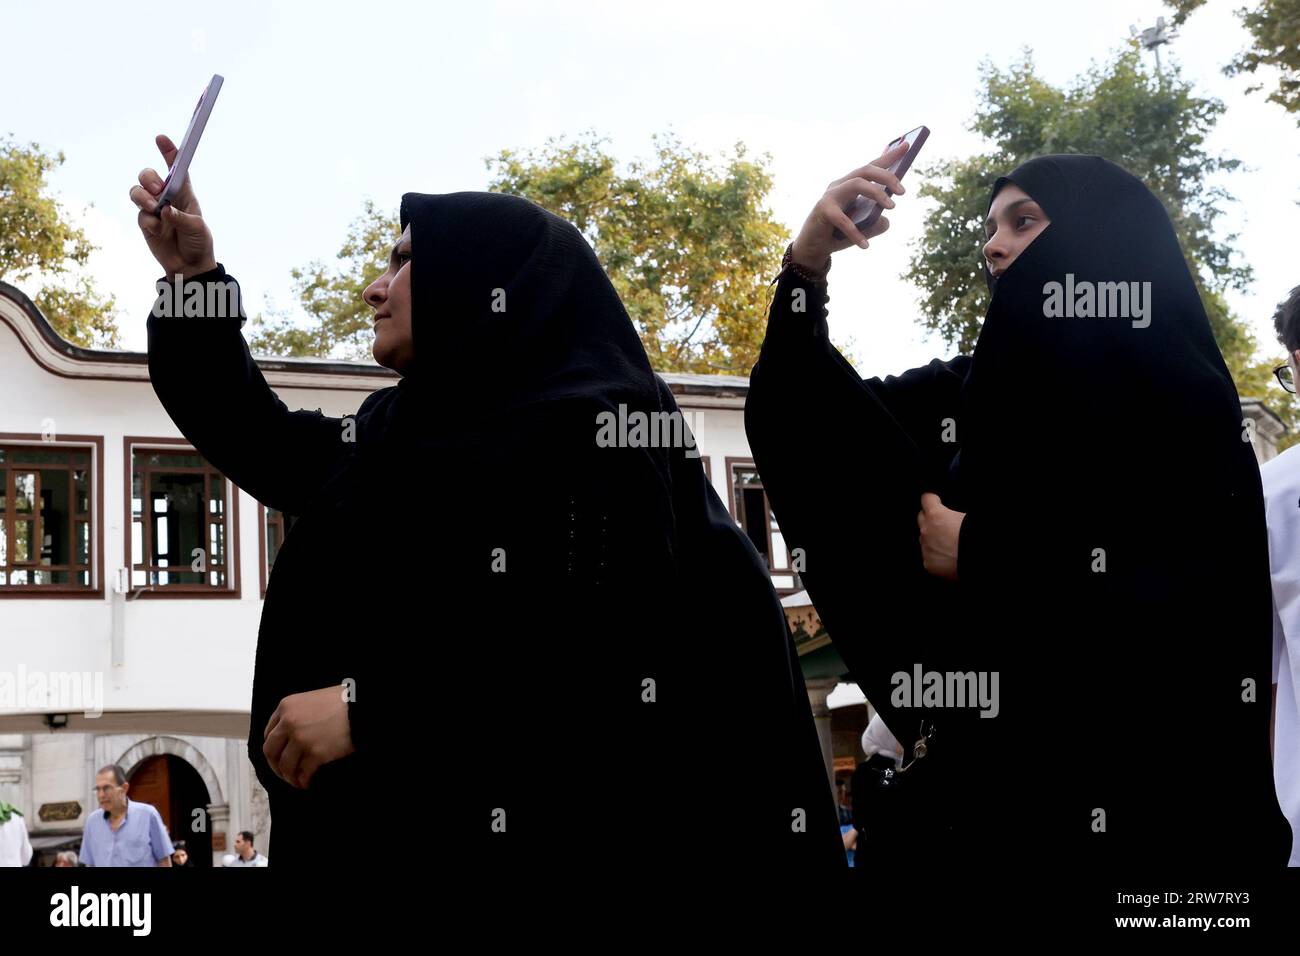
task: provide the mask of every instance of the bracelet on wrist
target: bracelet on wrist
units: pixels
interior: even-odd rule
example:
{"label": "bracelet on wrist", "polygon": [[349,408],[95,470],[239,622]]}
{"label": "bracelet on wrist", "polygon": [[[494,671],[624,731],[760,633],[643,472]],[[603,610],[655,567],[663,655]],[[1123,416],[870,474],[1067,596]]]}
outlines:
{"label": "bracelet on wrist", "polygon": [[793,243],[791,243],[784,253],[782,261],[781,272],[788,270],[793,272],[806,281],[814,283],[825,283],[831,266],[831,257],[828,256],[824,267],[819,271],[800,264],[793,260]]}

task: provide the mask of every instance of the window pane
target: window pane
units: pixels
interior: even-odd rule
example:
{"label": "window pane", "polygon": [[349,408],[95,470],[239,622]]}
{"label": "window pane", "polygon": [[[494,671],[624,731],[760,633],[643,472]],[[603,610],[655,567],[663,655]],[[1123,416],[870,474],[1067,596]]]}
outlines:
{"label": "window pane", "polygon": [[5,513],[7,505],[7,469],[0,469],[0,516]]}
{"label": "window pane", "polygon": [[14,521],[14,563],[27,563],[33,561],[33,539],[35,532],[33,519]]}
{"label": "window pane", "polygon": [[205,521],[203,495],[204,476],[200,474],[171,474],[160,472],[153,474],[149,494],[152,516],[152,551],[147,562],[156,565],[188,567],[192,560],[193,549],[206,547]]}
{"label": "window pane", "polygon": [[65,565],[71,563],[72,537],[72,519],[70,511],[70,486],[71,474],[67,469],[53,470],[48,469],[40,471],[40,483],[42,503],[41,514],[41,528],[42,538],[41,564]]}
{"label": "window pane", "polygon": [[224,527],[216,522],[209,525],[210,535],[208,554],[208,565],[223,565],[225,561],[225,550]]}
{"label": "window pane", "polygon": [[785,568],[789,567],[788,555],[782,534],[774,528],[771,535],[772,543],[772,568]]}
{"label": "window pane", "polygon": [[145,464],[155,467],[190,467],[201,468],[206,466],[201,456],[194,454],[159,452],[141,454],[137,452],[137,460],[143,459]]}
{"label": "window pane", "polygon": [[794,581],[792,576],[786,575],[774,575],[772,578],[773,587],[781,589],[794,587]]}
{"label": "window pane", "polygon": [[181,584],[188,585],[205,585],[205,572],[198,572],[189,570],[188,565],[182,570],[167,570],[153,572],[156,582],[162,587]]}
{"label": "window pane", "polygon": [[742,525],[758,552],[766,558],[768,557],[767,520],[766,497],[761,488],[746,488],[743,493]]}
{"label": "window pane", "polygon": [[17,449],[13,451],[11,460],[15,463],[38,464],[70,464],[70,452],[62,450]]}
{"label": "window pane", "polygon": [[76,527],[77,531],[76,536],[75,564],[89,564],[89,521],[76,521]]}
{"label": "window pane", "polygon": [[85,514],[89,512],[89,503],[88,472],[84,469],[80,469],[74,472],[74,478],[76,509],[77,513]]}
{"label": "window pane", "polygon": [[35,511],[36,477],[36,472],[17,472],[14,477],[15,483],[15,503],[14,508],[17,513],[31,513]]}
{"label": "window pane", "polygon": [[272,567],[280,547],[280,531],[279,524],[268,517],[267,530],[267,556],[268,568]]}

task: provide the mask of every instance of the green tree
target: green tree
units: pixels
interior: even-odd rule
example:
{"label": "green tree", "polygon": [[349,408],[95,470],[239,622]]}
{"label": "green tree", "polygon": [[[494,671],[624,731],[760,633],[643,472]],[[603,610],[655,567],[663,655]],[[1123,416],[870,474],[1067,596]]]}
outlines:
{"label": "green tree", "polygon": [[61,204],[47,193],[46,175],[64,163],[64,153],[48,154],[36,143],[18,144],[8,135],[0,140],[0,279],[20,288],[36,275],[47,280],[32,298],[57,333],[66,340],[87,347],[116,348],[118,344],[117,309],[114,297],[98,295],[90,278],[80,271],[97,247],[90,243],[82,230],[70,223]]}
{"label": "green tree", "polygon": [[639,332],[653,367],[658,371],[747,374],[757,358],[764,333],[764,315],[768,285],[789,235],[765,206],[772,183],[767,154],[751,160],[742,142],[718,161],[683,145],[675,135],[654,136],[654,159],[631,161],[622,171],[604,146],[607,140],[589,132],[573,141],[553,137],[540,149],[523,153],[507,149],[487,160],[491,190],[523,196],[573,222],[592,245]]}
{"label": "green tree", "polygon": [[346,239],[337,254],[338,264],[331,267],[318,260],[291,270],[295,293],[301,306],[312,320],[311,326],[302,327],[284,310],[274,311],[268,316],[257,314],[251,322],[250,350],[257,353],[288,357],[328,357],[341,350],[342,357],[353,360],[369,360],[373,341],[373,311],[362,298],[365,288],[387,269],[389,254],[401,231],[399,212],[381,210],[367,198],[362,212],[350,225]]}
{"label": "green tree", "polygon": [[[1238,54],[1223,70],[1226,75],[1235,76],[1244,73],[1255,74],[1260,67],[1271,67],[1278,71],[1277,86],[1269,93],[1268,100],[1279,104],[1289,113],[1300,114],[1300,0],[1264,0],[1255,9],[1239,8],[1235,13],[1252,36],[1253,44],[1251,48]],[[1174,24],[1182,24],[1193,11],[1204,4],[1204,0],[1169,0],[1168,5],[1175,11]],[[1264,83],[1256,83],[1245,90],[1250,93],[1264,89]]]}

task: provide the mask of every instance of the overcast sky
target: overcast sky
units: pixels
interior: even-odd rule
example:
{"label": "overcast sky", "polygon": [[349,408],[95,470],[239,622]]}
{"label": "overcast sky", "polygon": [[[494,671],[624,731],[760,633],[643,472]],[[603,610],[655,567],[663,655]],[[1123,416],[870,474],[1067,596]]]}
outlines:
{"label": "overcast sky", "polygon": [[[139,235],[128,193],[141,167],[161,165],[152,136],[164,131],[179,142],[199,93],[213,72],[226,81],[191,172],[221,260],[242,283],[247,311],[293,305],[290,269],[316,258],[331,260],[367,197],[394,211],[403,191],[442,192],[486,187],[485,157],[591,129],[608,136],[621,159],[648,155],[651,133],[673,129],[691,146],[716,153],[739,140],[773,156],[773,212],[794,233],[829,180],[874,157],[891,137],[922,123],[933,131],[920,163],[975,152],[982,145],[966,127],[975,106],[980,60],[1007,67],[1028,44],[1043,78],[1062,85],[1121,46],[1132,24],[1149,27],[1165,10],[1156,2],[909,3],[889,9],[856,3],[554,3],[358,4],[174,3],[150,7],[109,3],[0,4],[8,43],[0,64],[0,131],[67,155],[51,187],[100,248],[89,267],[99,287],[119,298],[123,347],[144,350],[146,317],[159,271]],[[1235,0],[1210,0],[1166,50],[1202,92],[1220,97],[1228,107],[1209,146],[1249,161],[1253,171],[1223,179],[1238,199],[1222,228],[1241,232],[1237,246],[1257,271],[1250,293],[1229,297],[1273,355],[1270,313],[1300,277],[1293,250],[1300,231],[1300,186],[1294,175],[1300,140],[1294,119],[1219,71],[1249,40],[1233,15]],[[840,252],[832,276],[831,322],[837,340],[854,339],[853,359],[864,375],[897,372],[948,352],[939,341],[925,339],[916,323],[918,292],[900,278],[928,210],[904,196],[891,216],[894,227],[869,249]]]}

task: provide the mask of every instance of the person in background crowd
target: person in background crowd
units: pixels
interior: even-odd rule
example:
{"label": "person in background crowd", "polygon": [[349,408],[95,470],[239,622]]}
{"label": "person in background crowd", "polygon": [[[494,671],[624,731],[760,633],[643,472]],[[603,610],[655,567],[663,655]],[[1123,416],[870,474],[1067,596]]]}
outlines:
{"label": "person in background crowd", "polygon": [[[1271,737],[1274,777],[1278,800],[1291,828],[1293,836],[1288,866],[1300,867],[1300,446],[1293,446],[1262,466],[1261,473],[1268,530],[1273,602],[1272,730]],[[1275,311],[1274,322],[1278,338],[1287,350],[1287,362],[1274,371],[1285,389],[1294,393],[1300,350],[1300,286],[1295,287]]]}
{"label": "person in background crowd", "polygon": [[173,867],[193,867],[194,865],[189,855],[186,843],[183,839],[174,842],[174,848],[172,856]]}
{"label": "person in background crowd", "polygon": [[129,784],[121,767],[117,765],[107,765],[99,770],[96,776],[95,792],[101,811],[87,814],[80,854],[82,862],[88,867],[170,867],[173,848],[160,814],[152,805],[130,800],[128,796]]}
{"label": "person in background crowd", "polygon": [[232,860],[224,865],[234,867],[265,867],[269,865],[269,860],[254,848],[254,834],[250,831],[244,830],[237,834],[235,840],[235,854]]}
{"label": "person in background crowd", "polygon": [[21,812],[12,805],[0,800],[0,867],[25,867],[30,863],[33,853],[29,839],[25,820]]}

